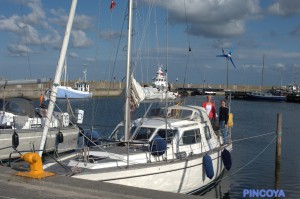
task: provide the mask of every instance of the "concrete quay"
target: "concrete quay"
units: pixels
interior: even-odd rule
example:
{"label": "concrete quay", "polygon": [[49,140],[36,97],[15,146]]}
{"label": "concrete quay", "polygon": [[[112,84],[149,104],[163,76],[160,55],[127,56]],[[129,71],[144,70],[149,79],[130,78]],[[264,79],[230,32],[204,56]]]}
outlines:
{"label": "concrete quay", "polygon": [[156,199],[196,199],[196,198],[200,199],[205,197],[172,193],[138,188],[101,182],[99,182],[84,180],[63,176],[56,175],[56,176],[46,178],[39,180],[16,176],[14,174],[17,172],[7,167],[0,166],[0,198],[11,199],[23,199],[27,198],[36,199],[74,199],[105,199]]}

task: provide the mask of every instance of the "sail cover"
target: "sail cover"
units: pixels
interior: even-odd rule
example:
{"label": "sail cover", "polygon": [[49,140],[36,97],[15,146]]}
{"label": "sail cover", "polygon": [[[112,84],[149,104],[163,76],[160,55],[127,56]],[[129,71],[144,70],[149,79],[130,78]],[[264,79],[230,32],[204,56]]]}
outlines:
{"label": "sail cover", "polygon": [[140,84],[137,82],[133,76],[132,74],[131,76],[131,89],[130,93],[131,97],[130,104],[131,104],[131,108],[138,108],[141,101],[143,101],[145,98],[145,93],[144,93],[142,88]]}

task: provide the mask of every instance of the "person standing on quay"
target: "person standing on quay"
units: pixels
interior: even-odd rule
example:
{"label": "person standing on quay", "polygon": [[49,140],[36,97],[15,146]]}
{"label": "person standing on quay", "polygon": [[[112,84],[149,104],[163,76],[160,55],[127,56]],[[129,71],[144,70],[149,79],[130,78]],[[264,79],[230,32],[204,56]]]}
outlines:
{"label": "person standing on quay", "polygon": [[223,144],[225,145],[227,142],[227,126],[229,115],[229,110],[226,106],[226,104],[225,100],[221,100],[221,107],[219,109],[219,123],[223,139]]}
{"label": "person standing on quay", "polygon": [[215,105],[212,101],[212,96],[210,95],[207,96],[207,101],[202,103],[202,107],[205,108],[207,114],[211,122],[212,125],[216,119],[216,110]]}

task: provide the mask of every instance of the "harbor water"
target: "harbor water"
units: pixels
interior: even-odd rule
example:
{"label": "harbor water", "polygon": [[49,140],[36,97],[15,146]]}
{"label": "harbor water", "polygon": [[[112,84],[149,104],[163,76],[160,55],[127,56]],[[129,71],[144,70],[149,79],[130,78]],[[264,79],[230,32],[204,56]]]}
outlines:
{"label": "harbor water", "polygon": [[[243,198],[243,190],[248,189],[274,189],[275,181],[275,143],[274,141],[277,122],[277,113],[282,113],[283,122],[282,135],[281,176],[280,174],[280,187],[284,192],[286,198],[299,198],[300,194],[300,162],[298,145],[300,140],[300,104],[283,102],[279,103],[273,102],[266,102],[239,100],[231,100],[231,112],[233,113],[234,125],[232,129],[232,139],[233,143],[232,160],[233,164],[231,170],[225,173],[222,180],[213,188],[203,195],[212,198]],[[97,128],[103,137],[108,134],[123,118],[123,109],[124,99],[119,97],[113,97],[109,98],[96,98],[88,100],[71,100],[72,108],[79,108],[84,110],[84,128]],[[191,104],[198,105],[205,101],[205,96],[195,96],[185,98],[185,104]],[[139,108],[131,114],[132,119],[143,115],[148,105],[142,103]],[[212,99],[216,103],[217,111],[223,96],[216,96]],[[65,101],[58,101],[58,106],[65,107]],[[244,139],[264,134],[269,135],[248,139]]]}

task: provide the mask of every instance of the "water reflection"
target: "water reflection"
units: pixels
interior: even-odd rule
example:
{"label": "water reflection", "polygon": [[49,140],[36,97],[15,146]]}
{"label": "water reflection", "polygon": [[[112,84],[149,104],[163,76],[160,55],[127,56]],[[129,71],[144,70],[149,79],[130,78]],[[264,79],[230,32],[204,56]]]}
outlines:
{"label": "water reflection", "polygon": [[195,195],[204,196],[208,198],[225,199],[230,199],[230,176],[229,176],[227,171],[225,170],[219,179],[210,187],[204,190],[194,194]]}

